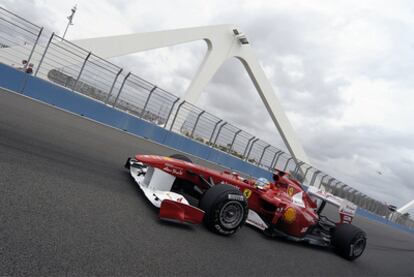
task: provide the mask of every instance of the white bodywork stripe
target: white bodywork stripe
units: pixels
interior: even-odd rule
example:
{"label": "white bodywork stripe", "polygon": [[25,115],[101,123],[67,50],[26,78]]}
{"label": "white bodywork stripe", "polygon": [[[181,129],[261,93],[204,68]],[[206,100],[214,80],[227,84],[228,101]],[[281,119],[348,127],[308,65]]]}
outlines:
{"label": "white bodywork stripe", "polygon": [[257,213],[252,210],[249,209],[248,217],[247,218],[246,223],[250,224],[262,230],[264,230],[268,228],[268,227],[266,224]]}
{"label": "white bodywork stripe", "polygon": [[160,208],[161,202],[166,199],[171,200],[185,204],[189,205],[189,203],[183,195],[170,191],[175,180],[175,177],[159,169],[151,167],[148,167],[145,176],[142,174],[140,175],[142,169],[131,166],[130,169],[130,173],[131,175],[144,193],[144,194],[152,204],[158,208]]}
{"label": "white bodywork stripe", "polygon": [[339,207],[339,212],[345,214],[349,215],[353,217],[355,214],[357,207],[356,205],[351,202],[347,200],[334,195],[328,192],[322,190],[312,186],[310,187],[309,187],[307,191],[309,195],[312,195],[318,197],[327,201],[327,202]]}

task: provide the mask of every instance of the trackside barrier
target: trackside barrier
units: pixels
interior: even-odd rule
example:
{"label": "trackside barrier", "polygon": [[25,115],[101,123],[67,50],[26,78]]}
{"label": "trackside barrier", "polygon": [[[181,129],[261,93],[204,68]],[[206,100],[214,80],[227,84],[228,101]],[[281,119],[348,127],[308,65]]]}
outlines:
{"label": "trackside barrier", "polygon": [[[136,135],[178,150],[224,166],[236,171],[242,172],[257,178],[260,177],[271,179],[272,173],[268,171],[208,146],[197,142],[186,137],[170,131],[124,112],[89,98],[43,80],[26,74],[9,66],[0,63],[0,87],[19,92],[24,95],[58,107],[94,120],[110,126],[122,129]],[[375,221],[389,225],[404,231],[414,233],[414,229],[390,221],[380,216],[358,207],[357,214]]]}
{"label": "trackside barrier", "polygon": [[103,104],[59,86],[50,83],[46,81],[26,74],[6,65],[0,64],[0,86],[10,90],[17,91],[23,87],[22,94],[69,111],[97,121],[129,132],[175,149],[179,151],[188,153],[212,162],[218,164],[223,165],[237,171],[245,173],[252,176],[261,176],[271,179],[271,173],[270,172],[229,155],[206,145],[203,145],[184,136],[169,131],[163,128],[131,115]]}
{"label": "trackside barrier", "polygon": [[[187,102],[132,73],[50,32],[5,9],[0,6],[0,62],[20,69],[18,73],[4,72],[0,77],[0,83],[14,91],[23,93],[46,102],[55,102],[63,108],[81,114],[110,125],[131,132],[177,149],[227,166],[253,176],[267,176],[276,168],[289,172],[300,181],[310,181],[309,185],[318,187],[355,203],[359,207],[395,222],[414,229],[414,222],[407,214],[391,213],[387,205],[364,194],[306,163],[295,159],[283,151],[223,120]],[[59,91],[58,95],[46,92],[40,96],[38,88],[49,92],[49,83],[55,84],[53,91]],[[33,75],[46,81],[40,82],[28,74],[22,74],[27,70],[32,70]],[[161,128],[152,128],[153,124]],[[84,102],[84,97],[90,101]],[[127,118],[124,114],[132,116]]]}
{"label": "trackside barrier", "polygon": [[385,218],[373,213],[366,210],[358,207],[356,213],[358,215],[362,217],[364,217],[377,222],[391,226],[400,230],[414,234],[414,229],[407,226],[396,223],[391,221],[386,218]]}
{"label": "trackside barrier", "polygon": [[[157,125],[214,149],[218,150],[217,159],[230,162],[232,167],[233,159],[226,158],[229,155],[265,170],[272,171],[276,168],[291,172],[299,180],[306,179],[306,175],[301,175],[306,167],[315,173],[316,169],[300,161],[296,161],[287,153],[219,118],[187,102],[132,73],[108,61],[97,56],[93,53],[42,28],[5,9],[0,6],[0,62],[22,69],[19,65],[23,60],[31,61],[35,76],[96,100],[117,109]],[[377,202],[371,209],[375,209],[383,204]],[[322,185],[323,179],[318,183]]]}

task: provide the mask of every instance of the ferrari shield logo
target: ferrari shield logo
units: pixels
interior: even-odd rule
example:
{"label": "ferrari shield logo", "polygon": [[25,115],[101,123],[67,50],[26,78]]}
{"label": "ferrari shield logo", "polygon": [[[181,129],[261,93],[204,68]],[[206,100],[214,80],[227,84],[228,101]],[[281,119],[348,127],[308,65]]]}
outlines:
{"label": "ferrari shield logo", "polygon": [[287,192],[290,197],[292,197],[292,196],[294,192],[294,188],[291,186],[289,186]]}
{"label": "ferrari shield logo", "polygon": [[251,196],[252,192],[251,190],[247,189],[246,188],[243,192],[243,194],[247,200],[250,196]]}

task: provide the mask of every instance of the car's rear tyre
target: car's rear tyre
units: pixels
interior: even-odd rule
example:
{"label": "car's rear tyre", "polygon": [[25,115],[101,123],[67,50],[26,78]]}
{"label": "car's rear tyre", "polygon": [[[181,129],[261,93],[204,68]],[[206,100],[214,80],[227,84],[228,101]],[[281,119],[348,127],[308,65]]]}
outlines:
{"label": "car's rear tyre", "polygon": [[193,163],[191,159],[184,155],[180,154],[175,154],[171,155],[168,157],[184,161],[191,163]]}
{"label": "car's rear tyre", "polygon": [[220,184],[213,186],[206,191],[199,202],[199,207],[205,212],[204,223],[208,229],[221,235],[231,235],[238,231],[245,222],[248,214],[248,207],[246,199],[240,191],[236,187],[226,184]]}
{"label": "car's rear tyre", "polygon": [[335,228],[333,236],[333,241],[332,243],[335,248],[336,252],[343,257],[349,260],[354,260],[362,255],[365,249],[366,245],[366,235],[364,231],[357,227],[353,225],[349,224],[340,224]]}

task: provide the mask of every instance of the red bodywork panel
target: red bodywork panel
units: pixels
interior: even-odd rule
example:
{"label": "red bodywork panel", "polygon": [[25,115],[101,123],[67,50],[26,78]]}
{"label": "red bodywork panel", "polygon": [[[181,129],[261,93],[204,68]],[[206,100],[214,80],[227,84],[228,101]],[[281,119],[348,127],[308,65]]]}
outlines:
{"label": "red bodywork panel", "polygon": [[177,221],[181,223],[185,222],[195,224],[200,224],[202,221],[205,213],[201,210],[192,206],[188,205],[178,202],[166,199],[162,201],[160,208],[159,217],[162,219],[172,220]]}
{"label": "red bodywork panel", "polygon": [[[296,237],[300,237],[304,236],[309,227],[316,224],[319,218],[315,211],[316,205],[302,188],[298,182],[290,178],[288,174],[284,172],[279,172],[275,177],[273,182],[268,184],[265,188],[259,188],[255,185],[256,181],[252,179],[245,179],[234,173],[217,171],[206,167],[183,161],[167,157],[151,155],[136,155],[134,159],[145,164],[162,170],[178,178],[185,179],[195,184],[201,188],[208,188],[206,184],[201,180],[200,176],[209,181],[215,184],[224,183],[236,186],[244,195],[247,199],[249,208],[259,214],[265,222],[288,234]],[[200,218],[200,223],[203,216],[196,211],[184,211],[182,205],[178,205],[174,202],[163,204],[169,206],[161,207],[160,214],[161,218],[165,212],[165,217],[177,219],[179,221],[186,221],[184,217],[185,213],[191,213],[191,218]],[[171,208],[171,212],[167,211]],[[173,215],[169,215],[172,211]]]}

